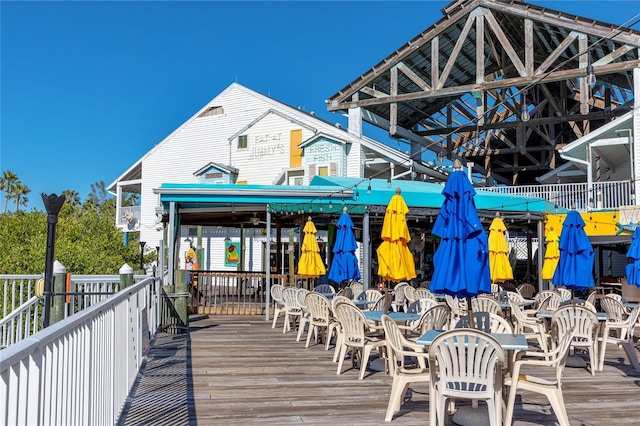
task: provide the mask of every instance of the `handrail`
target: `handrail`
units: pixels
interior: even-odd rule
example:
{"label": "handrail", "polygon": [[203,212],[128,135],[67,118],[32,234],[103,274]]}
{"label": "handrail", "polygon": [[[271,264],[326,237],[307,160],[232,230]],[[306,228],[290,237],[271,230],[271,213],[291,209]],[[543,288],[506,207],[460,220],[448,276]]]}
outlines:
{"label": "handrail", "polygon": [[[39,298],[34,296],[25,302],[6,316],[0,320],[0,348],[4,348],[33,334],[39,330],[38,314],[38,310],[32,311],[33,307],[38,305]],[[31,321],[31,312],[35,316]],[[21,318],[24,314],[26,318]],[[33,324],[33,330],[30,328]]]}
{"label": "handrail", "polygon": [[0,385],[0,422],[6,425],[20,424],[39,425],[64,424],[114,424],[117,420],[148,349],[149,341],[155,337],[160,317],[159,310],[160,282],[152,278],[147,278],[74,315],[67,318],[1,351]]}

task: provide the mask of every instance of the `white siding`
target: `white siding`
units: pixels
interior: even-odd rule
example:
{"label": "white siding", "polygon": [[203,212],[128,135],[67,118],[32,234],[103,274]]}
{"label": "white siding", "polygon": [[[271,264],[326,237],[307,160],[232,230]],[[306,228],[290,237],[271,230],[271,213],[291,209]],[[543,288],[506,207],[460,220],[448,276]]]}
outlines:
{"label": "white siding", "polygon": [[[272,184],[283,169],[289,168],[290,161],[289,144],[290,130],[303,128],[302,141],[308,140],[316,131],[341,140],[351,140],[353,145],[350,151],[350,157],[346,161],[346,176],[360,176],[361,154],[357,137],[350,135],[344,130],[237,84],[233,83],[149,152],[141,160],[142,177],[140,237],[142,241],[154,242],[162,239],[162,232],[156,230],[156,218],[155,210],[158,205],[158,198],[152,191],[165,183],[198,183],[193,173],[208,163],[213,162],[230,165],[240,170],[238,180],[254,184]],[[274,156],[270,156],[268,160],[247,157],[250,148],[243,153],[236,152],[236,140],[229,142],[231,137],[252,123],[245,133],[256,137],[262,135],[279,135],[282,149]],[[222,106],[224,114],[198,118],[198,114],[212,106]],[[270,110],[274,110],[294,119],[288,120],[275,114],[268,114],[258,122],[253,122]]]}

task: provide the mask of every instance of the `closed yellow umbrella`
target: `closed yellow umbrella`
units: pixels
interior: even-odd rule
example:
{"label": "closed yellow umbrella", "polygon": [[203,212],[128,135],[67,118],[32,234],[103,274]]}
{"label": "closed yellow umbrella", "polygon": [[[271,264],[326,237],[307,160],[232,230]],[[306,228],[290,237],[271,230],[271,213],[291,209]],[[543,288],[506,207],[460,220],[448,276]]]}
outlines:
{"label": "closed yellow umbrella", "polygon": [[552,227],[547,234],[546,237],[547,246],[545,252],[543,265],[541,273],[541,278],[547,280],[552,280],[560,257],[559,244],[559,237],[554,231]]}
{"label": "closed yellow umbrella", "polygon": [[302,245],[302,252],[298,266],[298,274],[305,277],[315,278],[326,273],[326,269],[321,257],[318,243],[316,239],[317,230],[310,216],[303,229],[304,237]]}
{"label": "closed yellow umbrella", "polygon": [[489,229],[488,246],[489,252],[490,274],[492,282],[503,282],[509,280],[513,280],[513,272],[508,257],[509,248],[507,243],[506,234],[506,227],[498,211],[492,222]]}
{"label": "closed yellow umbrella", "polygon": [[396,282],[404,281],[408,281],[416,277],[414,258],[407,245],[411,239],[406,220],[406,215],[409,210],[404,199],[401,195],[401,190],[398,188],[388,204],[385,215],[381,235],[383,241],[377,250],[378,264],[378,273],[384,280]]}

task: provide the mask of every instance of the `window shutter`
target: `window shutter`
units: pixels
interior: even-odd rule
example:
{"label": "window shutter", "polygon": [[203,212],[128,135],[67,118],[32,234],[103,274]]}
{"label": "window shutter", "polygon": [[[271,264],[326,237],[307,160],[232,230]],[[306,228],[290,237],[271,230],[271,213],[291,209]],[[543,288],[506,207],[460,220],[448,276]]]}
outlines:
{"label": "window shutter", "polygon": [[316,164],[310,164],[309,167],[309,182],[311,182],[311,181],[316,174]]}
{"label": "window shutter", "polygon": [[332,176],[337,176],[337,163],[335,162],[331,162],[329,168],[329,175]]}

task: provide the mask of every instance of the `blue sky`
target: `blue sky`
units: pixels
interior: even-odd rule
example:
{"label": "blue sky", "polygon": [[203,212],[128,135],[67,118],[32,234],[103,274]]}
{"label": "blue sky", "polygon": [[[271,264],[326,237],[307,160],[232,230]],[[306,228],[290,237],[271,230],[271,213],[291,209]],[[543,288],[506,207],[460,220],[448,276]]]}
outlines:
{"label": "blue sky", "polygon": [[[227,86],[235,81],[256,91],[337,122],[345,119],[327,111],[324,101],[442,17],[441,9],[450,1],[299,1],[240,1],[232,2],[210,1],[175,2],[21,1],[1,1],[0,6],[0,171],[11,170],[31,189],[29,207],[44,210],[40,194],[76,190],[84,201],[92,183],[102,180],[107,185]],[[615,24],[623,24],[640,12],[640,1],[538,1],[534,4]]]}

